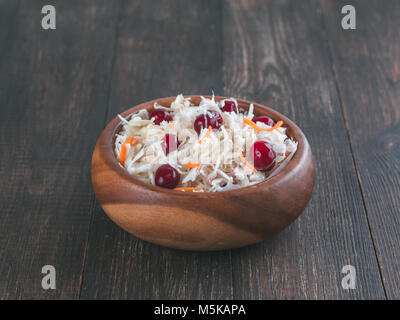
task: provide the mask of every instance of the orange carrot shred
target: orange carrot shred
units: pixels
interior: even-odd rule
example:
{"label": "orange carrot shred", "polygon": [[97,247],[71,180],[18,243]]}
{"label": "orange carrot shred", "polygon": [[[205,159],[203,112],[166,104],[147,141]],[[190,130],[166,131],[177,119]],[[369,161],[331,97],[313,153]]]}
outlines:
{"label": "orange carrot shred", "polygon": [[255,129],[257,131],[261,131],[262,129],[260,128],[252,121],[250,119],[244,118],[243,121],[245,124],[249,125]]}
{"label": "orange carrot shred", "polygon": [[204,191],[205,193],[205,190],[200,188],[188,187],[179,187],[181,188],[176,188],[173,190],[182,191]]}
{"label": "orange carrot shred", "polygon": [[135,137],[131,136],[127,138],[124,143],[127,144],[131,144],[134,138]]}
{"label": "orange carrot shred", "polygon": [[201,144],[204,140],[210,136],[211,132],[211,126],[209,126],[206,133],[202,139],[200,141],[199,139],[199,144]]}
{"label": "orange carrot shred", "polygon": [[133,146],[134,145],[137,143],[138,143],[138,139],[132,136],[129,136],[124,143],[127,144],[129,144]]}
{"label": "orange carrot shred", "polygon": [[189,162],[183,165],[189,168],[195,168],[200,166],[202,164],[198,163],[193,163]]}
{"label": "orange carrot shred", "polygon": [[120,158],[119,160],[122,166],[124,166],[126,158],[127,148],[125,144],[124,143],[121,147]]}
{"label": "orange carrot shred", "polygon": [[283,121],[279,121],[271,128],[267,129],[263,129],[263,131],[272,131],[282,126],[283,125]]}
{"label": "orange carrot shred", "polygon": [[255,123],[249,119],[245,118],[244,117],[243,122],[248,125],[249,125],[255,129],[257,131],[272,131],[282,126],[283,125],[283,121],[279,121],[271,128],[266,129],[262,129]]}
{"label": "orange carrot shred", "polygon": [[244,164],[246,166],[252,170],[252,171],[256,173],[258,172],[244,157],[242,152],[239,152],[239,156],[241,160]]}

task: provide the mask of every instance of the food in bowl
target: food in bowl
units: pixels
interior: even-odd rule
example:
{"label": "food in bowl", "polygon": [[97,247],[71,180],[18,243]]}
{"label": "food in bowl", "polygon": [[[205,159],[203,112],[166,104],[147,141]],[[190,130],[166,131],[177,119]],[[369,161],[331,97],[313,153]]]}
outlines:
{"label": "food in bowl", "polygon": [[151,113],[143,109],[125,118],[119,116],[122,122],[122,129],[116,135],[114,146],[115,155],[120,164],[135,178],[153,185],[185,192],[217,192],[246,187],[262,182],[276,174],[290,161],[297,149],[297,142],[287,135],[283,121],[265,116],[255,116],[253,104],[246,110],[241,109],[234,97],[217,101],[213,97],[209,98],[201,97],[200,103],[195,105],[181,94],[168,106],[162,106],[156,102]]}

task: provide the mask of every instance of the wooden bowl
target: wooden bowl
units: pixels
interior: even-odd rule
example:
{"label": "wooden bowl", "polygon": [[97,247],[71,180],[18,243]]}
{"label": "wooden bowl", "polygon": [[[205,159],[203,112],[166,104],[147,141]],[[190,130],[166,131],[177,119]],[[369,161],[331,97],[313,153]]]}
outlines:
{"label": "wooden bowl", "polygon": [[[243,188],[220,192],[211,192],[197,193],[176,191],[151,185],[135,179],[119,164],[114,153],[115,134],[123,128],[119,117],[114,118],[106,127],[97,142],[92,159],[92,182],[97,199],[108,216],[119,226],[134,235],[147,241],[169,247],[190,250],[217,250],[241,247],[259,242],[271,235],[279,232],[289,225],[301,214],[311,197],[314,183],[314,164],[309,144],[301,130],[290,120],[276,111],[253,102],[237,99],[239,106],[246,109],[253,103],[255,115],[267,115],[276,121],[283,120],[289,136],[298,141],[298,149],[288,164],[278,173],[269,179],[258,184]],[[121,115],[126,117],[141,109],[152,110],[155,101],[167,107],[176,97],[169,97],[155,100],[141,104],[126,111]],[[196,105],[200,102],[200,96],[189,96]],[[217,101],[226,97],[216,97]]]}

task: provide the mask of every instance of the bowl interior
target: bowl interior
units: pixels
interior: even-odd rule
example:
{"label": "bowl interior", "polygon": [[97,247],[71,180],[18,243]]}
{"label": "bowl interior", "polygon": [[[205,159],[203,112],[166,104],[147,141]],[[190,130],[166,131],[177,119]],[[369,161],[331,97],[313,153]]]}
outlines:
{"label": "bowl interior", "polygon": [[[294,139],[298,144],[297,150],[293,157],[282,170],[275,175],[257,184],[241,188],[217,192],[192,193],[190,192],[177,192],[173,190],[152,185],[139,180],[130,175],[126,169],[121,167],[114,152],[114,146],[117,133],[121,131],[123,125],[119,117],[114,118],[106,127],[101,138],[104,144],[103,148],[104,156],[109,166],[118,172],[121,178],[127,179],[133,183],[146,189],[158,192],[165,192],[177,195],[202,197],[207,195],[207,197],[214,196],[223,193],[230,193],[235,194],[254,191],[254,188],[263,187],[267,184],[271,184],[277,180],[281,179],[297,165],[305,155],[305,147],[306,139],[304,135],[297,125],[289,119],[275,110],[259,104],[241,99],[237,99],[239,107],[248,111],[250,104],[254,104],[254,115],[259,116],[265,115],[276,121],[282,120],[284,122],[283,126],[287,129],[286,133],[289,137]],[[176,97],[167,97],[146,102],[131,108],[121,113],[121,116],[128,119],[133,114],[142,109],[152,111],[155,101],[162,106],[169,107]],[[191,102],[198,106],[201,100],[201,96],[197,95],[188,95],[184,98],[191,98]],[[227,97],[216,96],[214,100],[219,101],[230,97]],[[203,96],[207,98],[211,98],[211,96]]]}

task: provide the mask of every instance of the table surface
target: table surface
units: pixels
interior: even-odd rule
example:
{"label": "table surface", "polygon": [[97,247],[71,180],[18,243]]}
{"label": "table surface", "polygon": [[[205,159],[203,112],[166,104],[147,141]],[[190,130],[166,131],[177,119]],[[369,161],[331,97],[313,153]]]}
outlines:
{"label": "table surface", "polygon": [[[41,29],[41,8],[47,1],[17,0],[0,0],[0,299],[314,299],[400,299],[400,88],[399,73],[400,51],[400,0],[351,1],[356,9],[357,30],[341,29],[341,9],[348,1],[319,0],[151,1],[121,1],[96,0],[52,1],[57,11],[57,30]],[[312,199],[302,216],[283,232],[259,244],[244,248],[220,252],[200,253],[168,249],[139,240],[119,228],[104,214],[93,193],[90,174],[90,161],[95,142],[107,122],[129,107],[151,99],[179,94],[210,94],[212,90],[218,95],[241,97],[271,106],[296,122],[308,137],[316,161],[316,183]],[[56,290],[44,290],[41,285],[43,265],[53,265],[56,270]],[[346,290],[341,286],[345,264],[354,266],[356,273],[356,288]]]}

